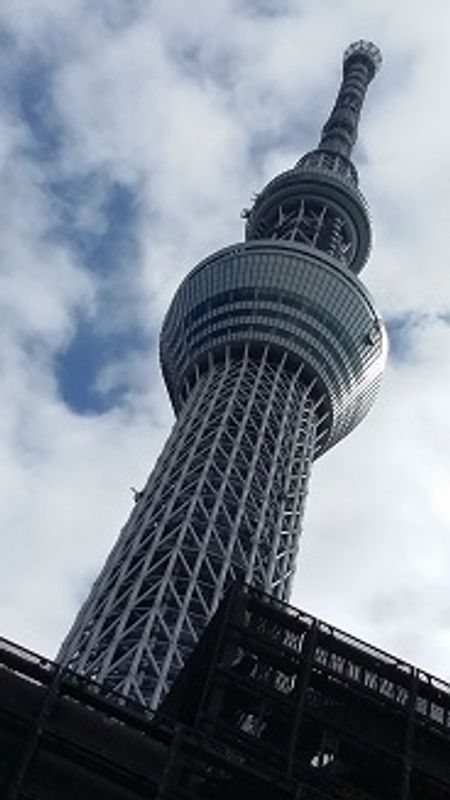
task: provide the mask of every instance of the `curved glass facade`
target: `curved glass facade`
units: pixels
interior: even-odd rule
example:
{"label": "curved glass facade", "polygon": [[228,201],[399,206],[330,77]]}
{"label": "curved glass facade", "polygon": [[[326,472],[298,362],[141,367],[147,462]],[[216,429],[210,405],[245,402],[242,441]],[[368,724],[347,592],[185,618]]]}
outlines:
{"label": "curved glass facade", "polygon": [[293,169],[283,173],[269,183],[256,199],[253,207],[247,214],[246,239],[250,241],[268,238],[309,245],[317,251],[335,259],[338,264],[343,264],[356,274],[361,271],[369,256],[371,245],[371,234],[370,221],[366,201],[352,179],[333,167],[341,162],[342,158],[327,159],[322,153],[321,168],[314,166],[311,155],[306,162],[302,161]]}

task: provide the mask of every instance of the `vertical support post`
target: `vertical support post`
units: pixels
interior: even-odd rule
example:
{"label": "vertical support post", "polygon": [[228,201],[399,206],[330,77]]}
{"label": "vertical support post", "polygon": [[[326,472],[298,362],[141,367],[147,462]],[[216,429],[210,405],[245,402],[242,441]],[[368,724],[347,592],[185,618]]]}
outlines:
{"label": "vertical support post", "polygon": [[173,785],[174,778],[176,778],[175,771],[178,763],[179,767],[179,755],[181,747],[183,734],[181,725],[176,725],[175,730],[170,749],[158,789],[156,800],[169,800],[170,796],[170,791]]}
{"label": "vertical support post", "polygon": [[229,628],[229,622],[232,617],[236,607],[238,599],[242,598],[244,591],[244,583],[239,579],[230,590],[229,596],[226,602],[222,623],[218,633],[214,649],[207,672],[207,676],[204,687],[194,721],[193,728],[197,731],[200,720],[205,707],[215,669],[217,665],[220,652],[226,632]]}
{"label": "vertical support post", "polygon": [[32,760],[38,747],[39,739],[43,732],[46,720],[49,716],[59,692],[59,687],[64,670],[63,666],[60,665],[54,669],[54,673],[45,692],[42,704],[36,719],[32,725],[32,729],[26,740],[23,752],[18,764],[15,776],[12,780],[8,789],[5,800],[19,800],[23,793],[22,788],[23,783]]}
{"label": "vertical support post", "polygon": [[410,794],[410,787],[412,767],[412,762],[414,735],[414,719],[416,707],[418,684],[418,675],[417,670],[413,668],[412,672],[410,688],[410,694],[408,700],[408,715],[406,725],[402,770],[400,794],[399,795],[399,800],[409,800]]}
{"label": "vertical support post", "polygon": [[314,619],[310,628],[305,638],[304,659],[299,690],[299,701],[297,707],[292,730],[291,740],[288,757],[288,780],[292,781],[294,772],[296,747],[304,710],[306,690],[310,679],[317,639],[318,625],[317,619]]}

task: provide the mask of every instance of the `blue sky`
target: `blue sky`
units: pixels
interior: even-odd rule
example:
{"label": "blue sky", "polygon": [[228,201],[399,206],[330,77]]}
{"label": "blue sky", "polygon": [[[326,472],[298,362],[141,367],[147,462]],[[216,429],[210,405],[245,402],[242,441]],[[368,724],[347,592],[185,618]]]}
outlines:
{"label": "blue sky", "polygon": [[281,3],[198,0],[198,12],[189,15],[182,0],[143,2],[139,0],[20,0],[0,11],[0,177],[3,201],[0,210],[0,354],[3,384],[0,444],[3,473],[0,501],[0,633],[50,655],[55,652],[86,590],[131,508],[130,486],[142,486],[171,426],[172,417],[157,363],[157,337],[163,314],[180,279],[197,261],[210,252],[243,237],[240,211],[270,178],[315,145],[339,85],[341,53],[353,39],[371,38],[383,49],[384,66],[369,91],[355,158],[374,221],[375,241],[371,261],[362,276],[386,318],[391,335],[391,356],[380,400],[360,429],[318,463],[313,473],[294,602],[439,674],[449,675],[450,471],[448,460],[449,322],[448,220],[450,216],[450,118],[445,77],[450,73],[450,9],[444,0],[434,0],[434,14],[420,3],[382,0],[287,0]]}

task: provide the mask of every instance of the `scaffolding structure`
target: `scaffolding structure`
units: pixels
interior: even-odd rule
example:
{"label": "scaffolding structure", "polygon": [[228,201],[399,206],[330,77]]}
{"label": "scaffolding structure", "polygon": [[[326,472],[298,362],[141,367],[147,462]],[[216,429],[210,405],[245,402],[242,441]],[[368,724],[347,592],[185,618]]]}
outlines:
{"label": "scaffolding structure", "polygon": [[450,685],[255,588],[236,585],[223,602],[157,714],[62,667],[2,640],[0,644],[0,795],[7,800],[161,800],[336,800],[450,800]]}

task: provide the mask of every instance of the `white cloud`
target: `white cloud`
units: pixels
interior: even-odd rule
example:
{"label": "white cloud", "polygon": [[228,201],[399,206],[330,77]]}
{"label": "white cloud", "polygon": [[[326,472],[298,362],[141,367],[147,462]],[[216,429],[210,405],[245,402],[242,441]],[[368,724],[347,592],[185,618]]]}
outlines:
{"label": "white cloud", "polygon": [[[378,405],[360,429],[317,464],[313,474],[295,600],[330,620],[442,674],[447,673],[448,619],[447,585],[450,571],[448,434],[449,328],[438,314],[448,309],[449,123],[445,78],[450,69],[448,3],[437,0],[429,7],[403,2],[345,0],[337,6],[332,0],[284,3],[286,13],[257,15],[250,4],[223,0],[197,3],[197,14],[186,14],[186,3],[88,3],[81,0],[18,0],[0,16],[12,42],[7,87],[0,95],[0,176],[4,200],[0,214],[2,412],[0,416],[0,447],[2,458],[0,626],[5,634],[46,653],[53,652],[132,504],[128,486],[142,482],[163,441],[171,419],[154,356],[132,353],[99,376],[97,385],[105,390],[128,381],[127,397],[119,407],[101,415],[77,415],[64,405],[54,374],[55,357],[75,331],[81,310],[105,331],[109,322],[100,315],[105,279],[91,272],[67,237],[54,235],[60,209],[51,191],[51,181],[98,176],[91,193],[77,207],[74,231],[104,232],[104,189],[116,180],[136,193],[136,254],[109,283],[110,294],[120,303],[122,288],[128,287],[126,311],[146,331],[155,331],[179,279],[203,254],[243,236],[238,213],[274,171],[289,166],[302,152],[314,146],[335,95],[341,51],[355,38],[372,37],[383,49],[386,64],[369,91],[358,149],[361,183],[373,209],[376,246],[366,278],[381,310],[392,315],[414,311],[422,321],[415,331],[409,361],[391,363]],[[35,57],[47,66],[53,123],[59,132],[59,149],[44,159],[35,154],[31,132],[15,97],[14,76]]]}
{"label": "white cloud", "polygon": [[447,635],[441,619],[448,615],[448,579],[450,567],[450,541],[448,535],[448,494],[450,474],[445,446],[450,430],[447,416],[450,330],[442,321],[428,322],[417,332],[414,358],[406,364],[388,369],[381,396],[367,421],[347,441],[316,465],[308,507],[296,600],[342,627],[355,630],[361,638],[371,639],[440,674],[449,676],[448,664],[441,657]]}

